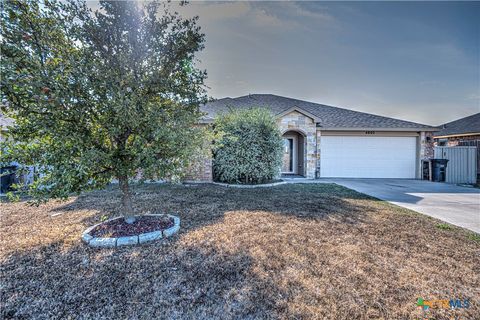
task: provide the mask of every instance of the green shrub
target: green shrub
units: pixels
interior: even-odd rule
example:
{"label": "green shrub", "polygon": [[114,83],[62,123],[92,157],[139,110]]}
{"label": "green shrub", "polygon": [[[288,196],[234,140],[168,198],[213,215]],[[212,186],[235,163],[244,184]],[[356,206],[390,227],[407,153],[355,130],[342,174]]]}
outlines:
{"label": "green shrub", "polygon": [[214,125],[217,136],[214,146],[213,175],[216,181],[229,183],[252,184],[266,183],[277,178],[280,172],[282,149],[282,139],[273,115],[265,109],[257,108],[242,110],[234,110],[220,115],[216,119]]}
{"label": "green shrub", "polygon": [[480,243],[480,234],[478,234],[473,232],[471,233],[470,233],[468,237],[472,240]]}
{"label": "green shrub", "polygon": [[451,230],[453,229],[452,226],[446,223],[440,223],[435,226],[438,228],[444,230]]}

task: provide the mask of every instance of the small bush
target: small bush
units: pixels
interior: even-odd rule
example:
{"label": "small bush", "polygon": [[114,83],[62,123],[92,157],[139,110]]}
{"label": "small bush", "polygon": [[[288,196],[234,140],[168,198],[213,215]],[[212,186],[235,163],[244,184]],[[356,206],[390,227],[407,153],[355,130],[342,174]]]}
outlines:
{"label": "small bush", "polygon": [[252,108],[244,110],[232,110],[227,113],[221,114],[215,121],[214,127],[218,137],[214,144],[214,151],[213,172],[215,181],[230,183],[251,184],[266,183],[273,180],[278,176],[280,172],[282,149],[282,139],[274,117],[271,113],[264,109],[258,108]]}
{"label": "small bush", "polygon": [[480,243],[480,234],[475,233],[471,232],[473,233],[470,233],[468,237],[472,240]]}
{"label": "small bush", "polygon": [[442,230],[451,230],[453,229],[452,226],[446,223],[440,223],[436,225],[436,227]]}

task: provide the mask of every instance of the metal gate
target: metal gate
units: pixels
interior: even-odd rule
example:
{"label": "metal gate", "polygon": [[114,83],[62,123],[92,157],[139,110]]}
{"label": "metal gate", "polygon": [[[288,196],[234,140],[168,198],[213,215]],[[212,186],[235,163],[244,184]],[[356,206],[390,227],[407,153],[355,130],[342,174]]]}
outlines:
{"label": "metal gate", "polygon": [[472,184],[476,183],[477,173],[477,148],[468,146],[456,146],[452,147],[435,147],[434,152],[434,157],[438,159],[449,159],[446,172],[446,183],[465,183]]}

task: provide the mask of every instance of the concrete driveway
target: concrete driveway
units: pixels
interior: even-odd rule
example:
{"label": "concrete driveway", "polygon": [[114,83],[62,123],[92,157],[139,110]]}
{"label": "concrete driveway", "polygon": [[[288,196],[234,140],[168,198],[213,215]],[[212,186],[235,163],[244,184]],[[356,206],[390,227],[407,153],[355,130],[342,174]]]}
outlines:
{"label": "concrete driveway", "polygon": [[419,180],[395,179],[339,179],[321,179],[322,182],[332,182],[360,192],[427,215],[464,228],[480,233],[480,189],[464,187],[449,184],[432,182]]}

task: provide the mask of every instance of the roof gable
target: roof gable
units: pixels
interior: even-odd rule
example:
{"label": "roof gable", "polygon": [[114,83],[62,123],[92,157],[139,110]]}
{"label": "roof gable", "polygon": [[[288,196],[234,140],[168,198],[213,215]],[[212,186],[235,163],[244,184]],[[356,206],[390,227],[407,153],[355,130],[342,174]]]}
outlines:
{"label": "roof gable", "polygon": [[309,112],[298,107],[295,106],[282,112],[276,115],[277,118],[280,118],[289,114],[296,111],[297,112],[302,114],[310,118],[315,122],[317,123],[320,122],[320,118],[319,118],[315,115]]}

